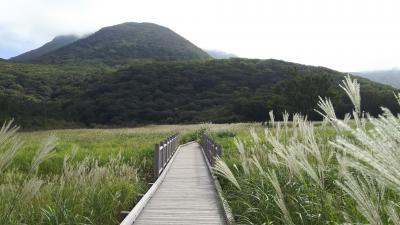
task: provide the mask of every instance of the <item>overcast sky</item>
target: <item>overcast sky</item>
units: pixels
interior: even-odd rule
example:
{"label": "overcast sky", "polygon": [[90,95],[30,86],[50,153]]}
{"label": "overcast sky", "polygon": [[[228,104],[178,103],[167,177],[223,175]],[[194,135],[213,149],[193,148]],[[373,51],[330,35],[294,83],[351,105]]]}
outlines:
{"label": "overcast sky", "polygon": [[389,69],[400,66],[400,1],[396,0],[196,0],[113,0],[109,1],[97,0],[0,0],[0,57],[8,58],[40,46],[59,34],[85,34],[93,32],[102,27],[130,21],[135,22],[153,22],[170,28],[203,49],[215,49],[233,53],[240,57],[255,58],[273,58],[300,63],[328,67],[342,71],[355,71],[381,69]]}

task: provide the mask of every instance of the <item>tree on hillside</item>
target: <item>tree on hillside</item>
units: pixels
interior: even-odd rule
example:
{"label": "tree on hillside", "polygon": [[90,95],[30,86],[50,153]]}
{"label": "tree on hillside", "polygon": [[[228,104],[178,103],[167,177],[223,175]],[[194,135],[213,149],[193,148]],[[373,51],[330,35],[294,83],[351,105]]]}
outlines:
{"label": "tree on hillside", "polygon": [[278,111],[282,111],[286,110],[291,113],[300,112],[305,115],[308,115],[314,119],[319,116],[313,111],[318,101],[318,96],[329,96],[332,100],[337,98],[336,84],[334,78],[326,74],[318,75],[311,75],[303,76],[296,74],[292,74],[293,78],[291,79],[282,81],[276,84],[272,89],[272,94],[270,102],[269,100],[270,107]]}

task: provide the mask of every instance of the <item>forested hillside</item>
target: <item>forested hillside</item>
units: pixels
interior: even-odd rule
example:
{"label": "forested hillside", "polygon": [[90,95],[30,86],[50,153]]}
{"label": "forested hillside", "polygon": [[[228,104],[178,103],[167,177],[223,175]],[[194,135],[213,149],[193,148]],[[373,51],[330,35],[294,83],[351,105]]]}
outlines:
{"label": "forested hillside", "polygon": [[134,60],[177,60],[206,59],[211,58],[208,54],[190,42],[171,30],[165,27],[150,23],[139,23],[129,22],[113,26],[103,28],[88,37],[80,39],[70,44],[30,60],[36,63],[50,63],[55,64],[88,62],[95,63],[122,64]]}
{"label": "forested hillside", "polygon": [[[310,119],[321,119],[313,110],[316,106],[317,96],[328,96],[333,99],[339,116],[351,110],[351,105],[336,84],[343,78],[344,74],[325,68],[314,67],[274,60],[229,59],[224,60],[156,62],[135,62],[119,67],[112,67],[101,64],[83,64],[45,65],[5,62],[0,62],[0,120],[15,118],[17,123],[27,127],[88,126],[129,126],[152,123],[232,122],[245,121],[264,121],[269,110],[279,111],[286,110],[308,114]],[[380,111],[379,106],[386,106],[396,112],[400,112],[393,96],[395,89],[360,78],[364,110],[376,115]]]}
{"label": "forested hillside", "polygon": [[40,47],[36,49],[26,52],[15,57],[11,58],[11,60],[18,61],[27,61],[35,59],[43,55],[54,51],[60,48],[70,44],[80,39],[76,36],[72,35],[62,35],[54,38],[54,39]]}

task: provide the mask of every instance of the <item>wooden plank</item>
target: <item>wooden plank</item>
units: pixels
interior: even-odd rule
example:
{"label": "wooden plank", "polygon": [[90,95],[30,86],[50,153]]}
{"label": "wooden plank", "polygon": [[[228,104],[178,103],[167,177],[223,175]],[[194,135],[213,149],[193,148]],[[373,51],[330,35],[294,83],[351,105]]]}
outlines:
{"label": "wooden plank", "polygon": [[[169,163],[164,171],[161,174],[156,181],[156,182],[153,183],[151,187],[135,206],[124,219],[121,223],[120,225],[129,225],[133,224],[137,217],[141,212],[153,195],[158,189],[159,185],[160,186],[164,179],[177,154],[176,154],[172,157],[170,165]],[[183,145],[178,148],[177,153],[179,152],[180,148],[186,146],[184,145]]]}
{"label": "wooden plank", "polygon": [[177,153],[163,181],[153,195],[141,212],[134,223],[135,225],[172,224],[182,224],[180,225],[191,224],[226,224],[224,216],[214,184],[213,178],[210,174],[205,160],[202,154],[200,145],[197,142],[183,147]]}

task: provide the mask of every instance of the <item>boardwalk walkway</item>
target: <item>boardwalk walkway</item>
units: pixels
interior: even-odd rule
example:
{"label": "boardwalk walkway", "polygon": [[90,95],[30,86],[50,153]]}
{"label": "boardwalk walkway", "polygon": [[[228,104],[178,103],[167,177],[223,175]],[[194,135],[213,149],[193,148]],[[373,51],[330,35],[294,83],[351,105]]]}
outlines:
{"label": "boardwalk walkway", "polygon": [[182,225],[197,224],[201,225],[212,224],[226,224],[225,219],[213,181],[202,153],[201,146],[197,143],[191,143],[191,144],[183,146],[177,151],[175,158],[171,163],[170,167],[166,172],[165,178],[154,194],[142,210],[133,225],[164,225],[173,224]]}

